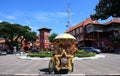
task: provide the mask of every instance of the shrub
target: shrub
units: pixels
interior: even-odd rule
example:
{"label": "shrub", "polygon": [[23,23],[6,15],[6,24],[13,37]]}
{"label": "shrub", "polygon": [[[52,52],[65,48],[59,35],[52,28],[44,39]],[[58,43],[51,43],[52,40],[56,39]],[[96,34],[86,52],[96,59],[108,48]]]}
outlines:
{"label": "shrub", "polygon": [[35,57],[51,57],[52,56],[52,52],[42,51],[38,53],[30,53],[26,56]]}
{"label": "shrub", "polygon": [[[38,53],[30,53],[26,56],[35,57],[52,57],[53,55],[53,53],[51,52],[46,51],[42,51]],[[96,54],[92,52],[88,53],[83,50],[79,50],[76,52],[77,53],[73,55],[76,57],[89,57],[97,55]]]}
{"label": "shrub", "polygon": [[86,53],[82,54],[84,53],[80,54],[76,54],[73,56],[78,57],[89,57],[97,55],[95,54],[97,53],[89,52],[91,53]]}
{"label": "shrub", "polygon": [[83,50],[78,50],[77,49],[76,54],[87,54],[87,52]]}

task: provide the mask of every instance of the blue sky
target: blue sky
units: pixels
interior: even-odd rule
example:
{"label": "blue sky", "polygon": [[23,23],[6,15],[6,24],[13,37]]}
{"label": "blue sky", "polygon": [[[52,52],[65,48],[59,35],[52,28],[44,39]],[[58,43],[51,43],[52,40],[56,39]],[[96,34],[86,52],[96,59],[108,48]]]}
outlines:
{"label": "blue sky", "polygon": [[71,19],[71,25],[73,26],[85,20],[85,19],[90,17],[91,16],[89,15],[94,13],[95,5],[98,4],[99,0],[0,0],[0,22],[2,21],[6,21],[12,23],[17,23],[23,25],[27,25],[32,28],[32,31],[34,31],[38,33],[38,29],[43,27],[47,27],[52,29],[51,33],[58,33],[56,34],[64,33],[67,28],[66,27],[67,22],[68,18],[67,13],[67,7],[68,3],[70,3]]}

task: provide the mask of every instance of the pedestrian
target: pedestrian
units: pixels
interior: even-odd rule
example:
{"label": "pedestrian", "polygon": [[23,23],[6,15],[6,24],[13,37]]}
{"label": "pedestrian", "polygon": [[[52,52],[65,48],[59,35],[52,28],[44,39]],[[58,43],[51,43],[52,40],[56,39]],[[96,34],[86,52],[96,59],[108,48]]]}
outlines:
{"label": "pedestrian", "polygon": [[13,49],[14,53],[15,55],[17,51],[16,49],[16,46],[14,46],[14,51]]}

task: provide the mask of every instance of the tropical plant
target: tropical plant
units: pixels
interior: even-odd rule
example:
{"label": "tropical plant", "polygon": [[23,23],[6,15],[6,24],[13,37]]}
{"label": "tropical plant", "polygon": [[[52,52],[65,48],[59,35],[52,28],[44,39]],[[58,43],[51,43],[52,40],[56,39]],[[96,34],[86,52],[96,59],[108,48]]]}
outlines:
{"label": "tropical plant", "polygon": [[1,22],[0,25],[0,37],[5,39],[6,43],[10,48],[12,50],[14,46],[18,46],[17,48],[19,48],[19,45],[20,45],[18,41],[18,38],[22,36],[23,36],[22,40],[20,41],[23,42],[21,41],[25,39],[26,42],[33,41],[37,38],[36,33],[31,31],[31,28],[28,26],[23,26],[19,24],[13,24],[6,22]]}
{"label": "tropical plant", "polygon": [[56,33],[52,33],[49,37],[49,41],[52,42],[57,35]]}

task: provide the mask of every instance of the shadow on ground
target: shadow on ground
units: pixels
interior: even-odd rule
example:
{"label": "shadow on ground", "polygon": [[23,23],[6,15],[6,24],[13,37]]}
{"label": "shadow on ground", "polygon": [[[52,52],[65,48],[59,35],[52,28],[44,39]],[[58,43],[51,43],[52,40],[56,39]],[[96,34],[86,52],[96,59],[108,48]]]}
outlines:
{"label": "shadow on ground", "polygon": [[[52,74],[68,74],[68,70],[64,69],[61,70],[54,73]],[[40,72],[45,72],[43,73],[48,74],[49,71],[48,68],[42,68],[44,69],[39,69]]]}
{"label": "shadow on ground", "polygon": [[42,68],[44,69],[39,69],[39,71],[44,73],[47,74],[49,72],[48,69],[49,68]]}

